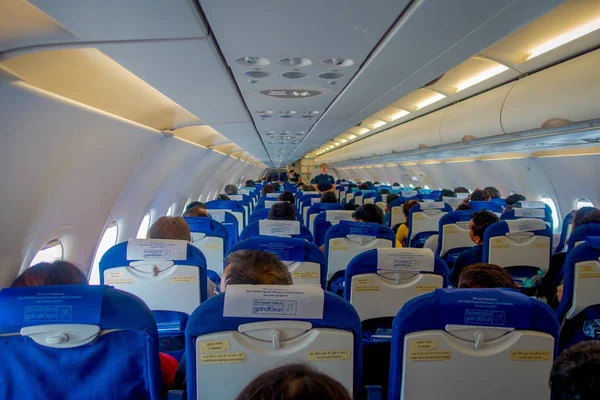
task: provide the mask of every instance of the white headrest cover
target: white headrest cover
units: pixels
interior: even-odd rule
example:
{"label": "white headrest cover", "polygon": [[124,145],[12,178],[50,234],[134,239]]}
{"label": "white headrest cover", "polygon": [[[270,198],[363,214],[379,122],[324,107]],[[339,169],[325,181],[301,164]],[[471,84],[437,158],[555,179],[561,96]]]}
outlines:
{"label": "white headrest cover", "polygon": [[431,249],[403,248],[401,249],[377,249],[378,257],[377,268],[385,270],[396,270],[404,272],[413,272],[417,273],[421,271],[433,271],[434,269],[435,257]]}
{"label": "white headrest cover", "polygon": [[546,227],[544,220],[531,218],[519,218],[521,219],[510,220],[506,220],[509,230],[509,232],[513,233],[520,232],[527,232],[540,230],[544,230]]}
{"label": "white headrest cover", "polygon": [[127,247],[127,260],[183,260],[187,259],[187,241],[183,240],[151,239],[129,239]]}

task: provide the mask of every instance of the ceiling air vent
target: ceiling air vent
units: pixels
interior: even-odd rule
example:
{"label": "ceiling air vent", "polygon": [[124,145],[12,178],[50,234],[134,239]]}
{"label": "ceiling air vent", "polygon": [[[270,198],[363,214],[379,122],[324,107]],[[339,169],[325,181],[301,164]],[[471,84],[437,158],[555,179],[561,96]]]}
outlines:
{"label": "ceiling air vent", "polygon": [[275,89],[263,90],[259,92],[266,96],[280,98],[295,99],[312,97],[317,96],[322,94],[322,92],[314,90],[308,90],[299,88],[297,89]]}
{"label": "ceiling air vent", "polygon": [[285,72],[280,75],[283,77],[289,79],[298,79],[303,78],[307,76],[307,74],[301,72],[295,71],[288,71],[290,72]]}
{"label": "ceiling air vent", "polygon": [[264,71],[256,71],[252,70],[254,71],[248,71],[244,73],[244,75],[253,78],[263,78],[269,76],[269,73]]}
{"label": "ceiling air vent", "polygon": [[333,80],[338,79],[344,76],[345,75],[339,72],[326,72],[318,75],[319,78],[329,80]]}
{"label": "ceiling air vent", "polygon": [[251,67],[268,65],[270,62],[268,59],[260,57],[246,56],[248,57],[241,57],[235,60],[236,63],[242,65]]}
{"label": "ceiling air vent", "polygon": [[298,57],[285,57],[287,58],[283,58],[278,61],[279,64],[288,67],[297,68],[307,66],[312,64],[311,60],[306,58]]}
{"label": "ceiling air vent", "polygon": [[327,67],[334,68],[335,68],[342,67],[340,68],[352,66],[354,63],[352,60],[343,58],[329,58],[322,61],[321,60],[321,64]]}

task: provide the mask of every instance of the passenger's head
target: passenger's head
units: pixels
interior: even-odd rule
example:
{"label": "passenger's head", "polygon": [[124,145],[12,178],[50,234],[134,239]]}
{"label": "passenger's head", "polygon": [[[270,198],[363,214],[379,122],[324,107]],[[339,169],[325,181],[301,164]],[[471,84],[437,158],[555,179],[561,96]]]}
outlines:
{"label": "passenger's head", "polygon": [[230,199],[227,194],[223,194],[223,193],[217,196],[216,200],[230,200]]}
{"label": "passenger's head", "polygon": [[298,190],[301,191],[305,191],[306,189],[305,184],[303,183],[298,183]]}
{"label": "passenger's head", "polygon": [[65,261],[55,261],[52,263],[43,262],[32,266],[18,276],[11,284],[12,288],[38,286],[67,285],[72,285],[77,284],[88,285],[87,277],[74,265]]}
{"label": "passenger's head", "polygon": [[337,203],[337,197],[335,193],[333,192],[325,192],[321,197],[320,202],[323,203]]}
{"label": "passenger's head", "polygon": [[295,198],[293,194],[292,193],[288,191],[284,191],[283,193],[278,196],[278,201],[286,201],[290,203],[294,203],[295,202]]}
{"label": "passenger's head", "polygon": [[501,198],[501,194],[499,191],[499,190],[492,186],[487,186],[489,187],[485,187],[484,190],[485,191],[489,194],[491,198]]}
{"label": "passenger's head", "polygon": [[509,206],[514,205],[519,202],[522,201],[526,201],[526,197],[521,194],[514,193],[514,194],[508,196],[505,200],[507,205]]}
{"label": "passenger's head", "polygon": [[458,211],[465,210],[471,210],[473,209],[471,205],[463,202],[464,203],[459,204],[459,205],[456,210]]}
{"label": "passenger's head", "polygon": [[305,185],[304,190],[304,192],[312,192],[316,191],[314,187],[310,185]]}
{"label": "passenger's head", "polygon": [[255,186],[255,182],[252,180],[246,180],[245,183],[245,187],[250,187],[254,188]]}
{"label": "passenger's head", "polygon": [[379,189],[379,193],[382,195],[386,194],[390,194],[391,193],[389,189],[385,188],[384,188],[380,190]]}
{"label": "passenger's head", "polygon": [[467,266],[460,274],[458,285],[459,288],[506,288],[517,289],[517,287],[509,273],[503,268],[494,264],[482,263],[478,263]]}
{"label": "passenger's head", "polygon": [[361,183],[358,187],[358,189],[362,191],[363,190],[369,190],[370,188],[369,184],[367,183]]}
{"label": "passenger's head", "polygon": [[263,373],[257,377],[246,386],[235,400],[350,400],[351,398],[346,389],[337,381],[327,375],[317,371],[304,364],[287,364]]}
{"label": "passenger's head", "polygon": [[403,205],[403,211],[406,218],[408,221],[409,213],[411,208],[419,203],[419,201],[417,200],[410,200],[412,201],[405,202]]}
{"label": "passenger's head", "polygon": [[296,214],[293,205],[288,202],[284,202],[282,203],[277,203],[273,204],[269,212],[268,217],[269,220],[285,220],[296,221]]}
{"label": "passenger's head", "polygon": [[193,201],[186,206],[185,211],[186,212],[192,209],[192,208],[199,207],[205,209],[206,209],[205,204],[199,201]]}
{"label": "passenger's head", "polygon": [[205,208],[200,206],[197,206],[187,210],[183,215],[183,217],[209,217],[209,213],[208,212]]}
{"label": "passenger's head", "polygon": [[440,200],[443,197],[450,197],[455,198],[457,197],[455,192],[449,189],[443,189],[441,192],[440,196]]}
{"label": "passenger's head", "polygon": [[366,222],[382,224],[384,223],[384,216],[383,212],[380,207],[373,204],[365,204],[365,205],[358,207],[353,214],[354,219],[359,222]]}
{"label": "passenger's head", "polygon": [[596,221],[590,220],[589,219],[585,222],[583,222],[588,216],[589,215],[593,213],[598,211],[598,209],[594,207],[583,207],[577,210],[576,210],[573,216],[572,224],[574,229],[581,225],[585,223],[594,222]]}
{"label": "passenger's head", "polygon": [[223,292],[228,285],[240,285],[244,284],[255,285],[292,285],[292,277],[287,266],[282,262],[272,253],[259,250],[239,250],[228,255],[226,262],[226,267],[223,272],[221,287]]}
{"label": "passenger's head", "polygon": [[490,195],[487,191],[479,189],[476,189],[471,195],[470,200],[473,201],[488,201],[491,199]]}
{"label": "passenger's head", "polygon": [[390,204],[392,204],[392,200],[393,201],[400,198],[396,193],[389,193],[385,199],[385,211],[386,213],[390,212]]}
{"label": "passenger's head", "polygon": [[397,182],[395,182],[391,185],[394,187],[398,187],[401,185]]}
{"label": "passenger's head", "polygon": [[320,166],[320,170],[321,174],[327,174],[328,170],[328,165],[326,163],[322,163]]}
{"label": "passenger's head", "polygon": [[583,217],[580,222],[580,225],[582,225],[590,223],[600,223],[600,213],[599,209],[594,211],[590,212]]}
{"label": "passenger's head", "polygon": [[232,184],[227,184],[224,189],[224,193],[228,195],[236,195],[238,194],[238,190],[236,186]]}
{"label": "passenger's head", "polygon": [[343,210],[349,211],[353,211],[357,209],[359,206],[355,204],[351,203],[347,203],[343,205]]}
{"label": "passenger's head", "polygon": [[268,184],[266,184],[261,190],[261,195],[264,196],[269,193],[274,193],[275,191],[274,187],[272,185]]}
{"label": "passenger's head", "polygon": [[454,193],[467,193],[468,195],[469,191],[467,188],[463,187],[458,187],[454,189]]}
{"label": "passenger's head", "polygon": [[191,241],[191,235],[189,227],[185,220],[181,217],[170,217],[164,216],[155,221],[149,229],[147,236],[148,239],[170,239]]}
{"label": "passenger's head", "polygon": [[563,351],[554,362],[550,374],[550,384],[553,395],[552,399],[563,400],[595,400],[600,399],[600,341],[593,340],[578,343]]}
{"label": "passenger's head", "polygon": [[500,221],[497,215],[493,213],[486,210],[478,211],[473,213],[472,218],[470,222],[470,237],[473,242],[477,244],[482,244],[483,242],[484,233],[488,226],[494,223]]}

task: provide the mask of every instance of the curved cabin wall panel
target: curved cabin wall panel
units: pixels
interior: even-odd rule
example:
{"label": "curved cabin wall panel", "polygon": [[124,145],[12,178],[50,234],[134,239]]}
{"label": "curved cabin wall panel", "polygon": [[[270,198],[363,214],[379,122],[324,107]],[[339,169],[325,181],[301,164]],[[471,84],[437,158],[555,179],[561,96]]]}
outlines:
{"label": "curved cabin wall panel", "polygon": [[598,95],[600,91],[600,49],[540,72],[518,81],[509,94],[502,110],[501,121],[506,133],[542,128],[547,121],[554,119],[563,119],[573,122],[583,121],[600,117],[600,110],[598,106]]}
{"label": "curved cabin wall panel", "polygon": [[416,150],[422,145],[430,147],[442,144],[440,136],[440,129],[448,109],[446,108],[409,122],[405,126],[404,130],[409,131],[403,135],[404,143],[403,148],[397,150],[404,151]]}

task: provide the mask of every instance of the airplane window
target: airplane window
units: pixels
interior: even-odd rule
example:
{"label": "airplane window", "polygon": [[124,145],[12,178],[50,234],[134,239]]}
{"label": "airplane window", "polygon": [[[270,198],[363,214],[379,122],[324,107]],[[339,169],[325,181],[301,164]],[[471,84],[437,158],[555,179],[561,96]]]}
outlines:
{"label": "airplane window", "polygon": [[576,208],[577,210],[583,207],[594,207],[593,203],[587,200],[582,198],[583,199],[579,199],[576,203]]}
{"label": "airplane window", "polygon": [[63,260],[64,251],[62,243],[58,240],[52,240],[45,245],[36,255],[32,261],[30,265],[31,266],[35,265],[42,262],[47,262],[51,263],[58,260]]}
{"label": "airplane window", "polygon": [[172,216],[173,206],[172,204],[168,209],[166,213],[166,216]]}
{"label": "airplane window", "polygon": [[427,185],[426,184],[423,188],[427,190],[428,190],[431,188]]}
{"label": "airplane window", "polygon": [[[192,201],[192,199],[190,198],[188,198],[184,206],[184,211],[186,210],[188,206]],[[201,196],[198,201],[202,201],[201,198]]]}
{"label": "airplane window", "polygon": [[89,276],[89,283],[93,285],[99,285],[100,281],[99,272],[99,263],[104,253],[117,243],[118,235],[118,227],[116,223],[113,223],[106,229],[98,245]]}
{"label": "airplane window", "polygon": [[539,199],[546,204],[551,208],[552,212],[553,223],[554,229],[554,233],[556,233],[560,232],[560,217],[558,211],[554,202],[550,197],[546,196],[543,196]]}
{"label": "airplane window", "polygon": [[[409,185],[410,188],[414,188],[414,185],[412,184]],[[402,187],[403,187],[403,186],[402,185]]]}
{"label": "airplane window", "polygon": [[150,213],[147,213],[144,217],[142,221],[136,236],[137,239],[145,239],[150,226]]}

